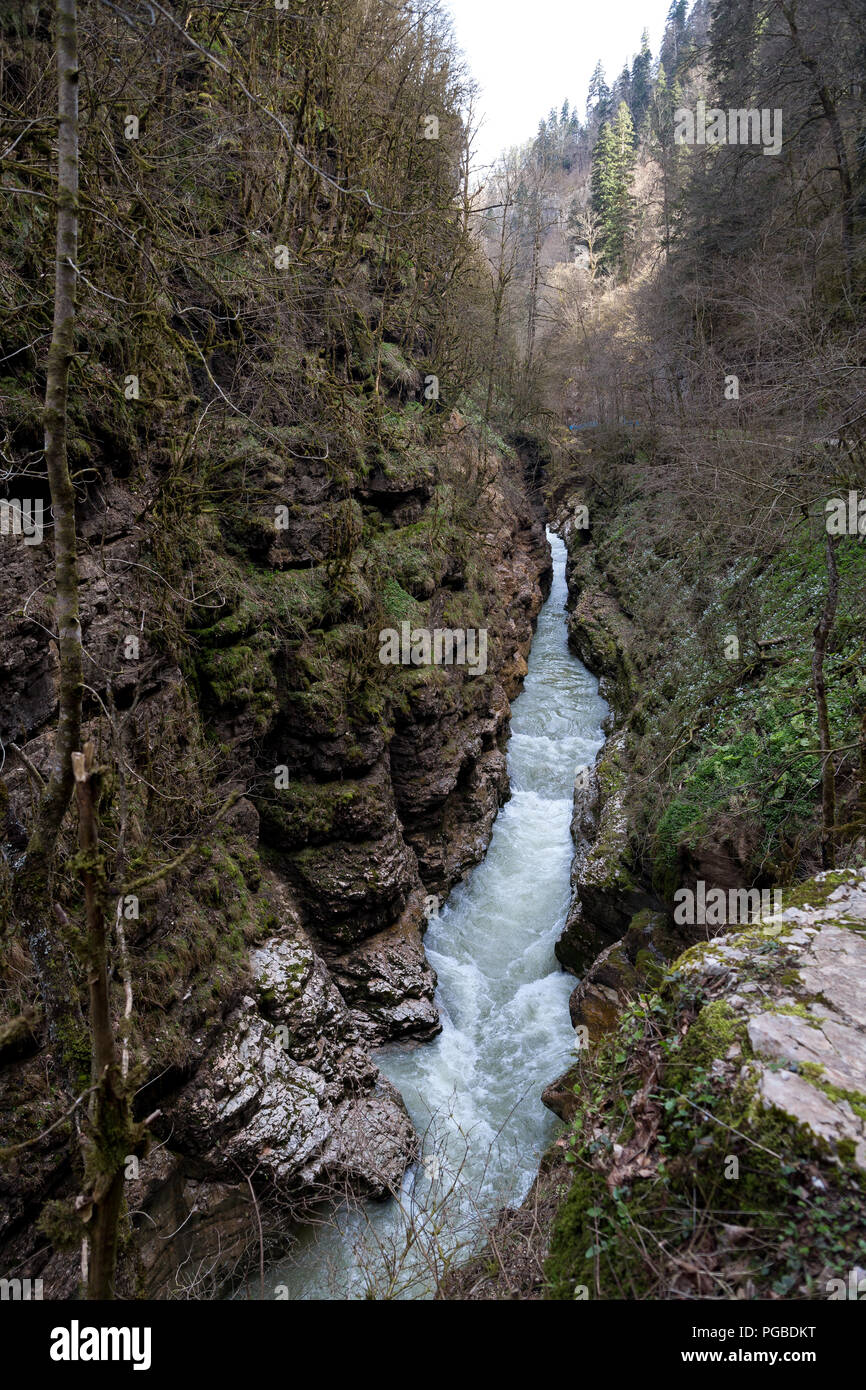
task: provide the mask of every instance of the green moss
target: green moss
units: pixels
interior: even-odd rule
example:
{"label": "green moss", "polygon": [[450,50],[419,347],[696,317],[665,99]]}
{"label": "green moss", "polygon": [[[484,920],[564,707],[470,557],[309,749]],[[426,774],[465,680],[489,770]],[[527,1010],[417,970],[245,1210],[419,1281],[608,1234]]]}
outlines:
{"label": "green moss", "polygon": [[77,1078],[82,1089],[89,1085],[91,1070],[91,1043],[88,1029],[85,1023],[77,1024],[68,1019],[58,1021],[58,1042],[61,1065]]}
{"label": "green moss", "polygon": [[325,842],[334,837],[347,822],[348,815],[355,807],[360,818],[366,822],[376,814],[376,798],[382,794],[377,788],[372,794],[362,784],[350,782],[315,782],[290,781],[288,787],[257,799],[263,830],[269,842],[284,849]]}
{"label": "green moss", "polygon": [[[826,905],[835,889],[851,879],[851,870],[828,871],[821,879],[811,878],[805,883],[785,891],[783,901],[785,907],[808,907],[819,908]],[[837,920],[838,910],[834,908],[833,917]]]}
{"label": "green moss", "polygon": [[270,661],[269,644],[263,640],[251,645],[231,646],[202,654],[197,662],[199,671],[211,699],[227,711],[250,710],[257,728],[263,729],[267,727],[277,708],[277,683]]}
{"label": "green moss", "polygon": [[854,1112],[862,1119],[866,1119],[866,1094],[838,1087],[827,1080],[824,1068],[820,1064],[807,1062],[799,1064],[798,1071],[831,1100],[846,1102]]}
{"label": "green moss", "polygon": [[[745,1020],[723,999],[704,1001],[695,992],[693,977],[676,967],[667,976],[661,991],[624,1010],[617,1028],[576,1068],[578,1107],[571,1133],[569,1157],[575,1168],[574,1181],[554,1223],[546,1271],[552,1299],[573,1299],[578,1286],[587,1286],[590,1298],[648,1298],[669,1296],[668,1281],[678,1277],[683,1262],[713,1270],[717,1296],[736,1297],[748,1278],[760,1293],[814,1295],[823,1269],[845,1267],[863,1258],[866,1242],[857,1213],[866,1193],[863,1173],[854,1167],[850,1143],[831,1148],[788,1115],[763,1104],[758,1087],[759,1070],[751,1062]],[[630,1173],[612,1191],[606,1177],[615,1163],[614,1144],[625,1145],[650,1122],[656,1130],[644,1177]],[[829,1088],[817,1069],[801,1068],[832,1099],[847,1100],[859,1115],[865,1098]],[[651,1114],[633,1104],[650,1069],[655,1069]],[[759,954],[771,941],[752,929],[750,948]],[[728,1248],[725,1233],[733,1226],[742,1232],[735,1254]],[[660,1073],[655,1061],[660,1046],[663,1063]]]}
{"label": "green moss", "polygon": [[687,1082],[693,1069],[702,1067],[708,1069],[716,1059],[724,1059],[729,1049],[737,1043],[748,1052],[745,1020],[733,1011],[727,1001],[720,999],[705,1005],[689,1029],[682,1043],[674,1054],[675,1060],[668,1070],[667,1079],[674,1088],[681,1082]]}

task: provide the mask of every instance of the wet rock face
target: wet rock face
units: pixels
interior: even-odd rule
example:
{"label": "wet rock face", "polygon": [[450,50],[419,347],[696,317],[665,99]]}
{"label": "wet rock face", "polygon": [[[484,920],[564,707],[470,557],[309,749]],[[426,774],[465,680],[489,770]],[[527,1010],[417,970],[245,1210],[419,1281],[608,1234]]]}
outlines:
{"label": "wet rock face", "polygon": [[635,915],[645,910],[657,910],[662,906],[654,893],[646,887],[632,863],[631,826],[624,793],[628,751],[624,731],[610,737],[600,753],[596,767],[577,769],[574,790],[574,808],[571,827],[575,850],[571,873],[571,899],[563,933],[554,949],[562,965],[578,974],[586,970],[596,958],[600,947],[606,948],[622,938]]}
{"label": "wet rock face", "polygon": [[381,838],[354,842],[338,842],[310,849],[295,857],[293,863],[310,921],[323,939],[338,945],[350,945],[389,925],[400,914],[411,890],[418,882],[415,858],[407,846],[395,817]]}
{"label": "wet rock face", "polygon": [[[242,1174],[256,1171],[263,1183],[278,1183],[283,1191],[319,1186],[323,1196],[329,1191],[337,1195],[351,1184],[379,1197],[396,1189],[414,1149],[414,1130],[399,1096],[358,1046],[346,1047],[338,1054],[323,1041],[322,1056],[301,1064],[292,1054],[291,1029],[286,1035],[257,1013],[251,998],[229,1019],[221,1046],[210,1054],[193,1087],[188,1087],[170,1113],[174,1129],[172,1142],[179,1151],[195,1154],[198,1173],[218,1180],[234,1163]],[[341,1020],[349,1037],[353,1036],[348,1021]]]}
{"label": "wet rock face", "polygon": [[434,998],[436,976],[425,955],[422,936],[423,914],[416,900],[409,904],[402,918],[392,927],[346,953],[329,958],[329,968],[343,998],[350,1009],[352,1022],[366,1045],[374,1046],[403,1038],[429,1039],[442,1030]]}
{"label": "wet rock face", "polygon": [[679,944],[667,918],[661,913],[643,911],[633,918],[623,938],[606,949],[598,956],[572,993],[569,1004],[573,1027],[586,1027],[590,1041],[596,1041],[615,1027],[621,1010],[630,998],[659,979],[666,965],[677,953]]}
{"label": "wet rock face", "polygon": [[172,1144],[196,1179],[218,1185],[228,1169],[257,1172],[258,1181],[289,1193],[338,1194],[349,1189],[380,1197],[396,1189],[415,1152],[415,1133],[400,1097],[374,1065],[368,1050],[389,1041],[430,1038],[442,1028],[434,1000],[436,977],[424,954],[423,936],[430,907],[484,855],[497,811],[508,793],[505,750],[512,697],[522,682],[535,619],[543,601],[548,554],[540,526],[527,517],[498,540],[507,553],[497,567],[496,611],[508,614],[486,683],[449,671],[440,685],[419,687],[387,748],[374,741],[312,740],[303,751],[307,770],[320,769],[327,779],[288,804],[260,803],[264,836],[278,852],[285,870],[283,930],[250,952],[254,988],[227,1020],[222,1037],[167,1112]]}
{"label": "wet rock face", "polygon": [[[435,894],[440,900],[484,856],[498,809],[508,795],[505,747],[510,717],[510,699],[521,689],[535,621],[550,582],[550,559],[543,528],[527,504],[495,487],[491,495],[491,534],[484,536],[486,588],[481,595],[488,634],[488,669],[475,675],[460,666],[438,668],[435,679],[403,680],[404,672],[394,674],[406,696],[386,734],[307,723],[302,732],[289,709],[269,737],[275,763],[292,763],[291,786],[258,802],[264,842],[273,849],[300,902],[304,923],[345,998],[366,1045],[413,1036],[424,1039],[439,1030],[433,999],[436,978],[423,957],[424,899]],[[441,572],[427,576],[432,624],[448,625],[443,616],[449,593],[467,584],[451,556],[441,562]],[[370,496],[378,505],[384,495],[375,487]]]}
{"label": "wet rock face", "polygon": [[557,518],[568,549],[566,572],[569,595],[567,626],[569,645],[581,661],[600,678],[599,690],[611,705],[617,718],[628,712],[637,697],[638,675],[633,654],[637,646],[632,626],[617,599],[610,591],[604,574],[597,569],[595,548],[584,532],[574,531],[567,516]]}
{"label": "wet rock face", "polygon": [[[106,484],[107,509],[83,525],[81,608],[90,682],[129,719],[130,759],[149,758],[172,729],[172,748],[193,748],[204,724],[231,749],[232,776],[250,791],[224,820],[232,842],[215,848],[212,870],[193,861],[181,892],[174,876],[153,886],[139,923],[130,926],[137,1025],[136,1056],[148,1072],[148,1110],[161,1109],[152,1129],[159,1142],[128,1189],[141,1237],[141,1276],[151,1297],[177,1292],[178,1263],[211,1268],[217,1281],[258,1237],[245,1175],[290,1202],[352,1187],[379,1196],[393,1189],[413,1156],[415,1139],[402,1102],[369,1055],[384,1042],[432,1038],[441,1027],[435,1001],[436,977],[423,952],[428,911],[483,857],[498,809],[508,795],[505,752],[512,699],[521,687],[536,617],[550,580],[550,561],[543,526],[525,499],[516,474],[493,487],[473,575],[451,555],[417,587],[438,611],[469,585],[489,636],[487,673],[442,668],[439,681],[419,681],[388,716],[361,723],[293,701],[294,658],[271,648],[254,600],[205,607],[196,620],[198,690],[192,691],[186,669],[149,644],[141,618],[154,607],[136,503],[121,485]],[[0,649],[9,718],[6,731],[44,777],[51,757],[57,673],[44,594],[50,556],[20,548],[5,576],[13,594],[34,593],[27,616]],[[276,538],[264,529],[254,560],[278,573],[327,558],[331,523],[322,511],[321,490],[299,477],[293,528]],[[37,1247],[20,1233],[47,1193],[74,1191],[63,1140],[11,1184],[10,1222],[0,1226],[0,1252],[16,1265]],[[44,1062],[45,1038],[38,1032],[8,1046],[0,1084],[0,1113],[14,1110]],[[402,526],[414,521],[429,499],[427,482],[401,488],[382,476],[359,498]],[[8,794],[7,840],[20,840],[31,802],[33,771],[10,755],[4,774]],[[65,1256],[54,1255],[37,1270],[60,1297],[75,1290],[78,1270]],[[118,633],[141,632],[140,659],[134,666],[121,658]],[[283,762],[292,769],[288,792],[259,794]],[[207,941],[186,930],[200,903]],[[227,937],[232,937],[231,959],[208,974]],[[222,564],[221,535],[207,535]],[[241,866],[243,899],[231,901]],[[219,862],[232,862],[232,878],[220,877]],[[152,1017],[137,1019],[145,994]],[[259,846],[268,847],[268,868],[258,861]]]}
{"label": "wet rock face", "polygon": [[484,856],[497,812],[508,795],[505,747],[510,717],[510,700],[519,692],[524,677],[536,618],[549,586],[551,574],[549,553],[540,524],[524,514],[515,526],[504,526],[483,540],[489,552],[497,556],[494,572],[495,596],[491,593],[488,673],[471,677],[443,668],[443,685],[423,687],[412,695],[408,714],[399,720],[389,750],[395,802],[405,839],[416,855],[420,876],[428,890],[443,896]]}

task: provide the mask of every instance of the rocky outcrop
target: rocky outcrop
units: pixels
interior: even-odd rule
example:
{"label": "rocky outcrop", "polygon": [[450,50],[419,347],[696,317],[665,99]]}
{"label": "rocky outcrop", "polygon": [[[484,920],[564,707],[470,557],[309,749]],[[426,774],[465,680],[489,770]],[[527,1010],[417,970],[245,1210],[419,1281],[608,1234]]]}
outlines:
{"label": "rocky outcrop", "polygon": [[626,798],[627,780],[627,744],[624,730],[610,737],[600,752],[595,768],[579,768],[575,778],[574,807],[571,826],[575,849],[571,873],[571,898],[563,932],[555,948],[560,963],[577,974],[584,972],[600,949],[621,939],[634,915],[646,909],[658,909],[661,905],[653,891],[641,882],[632,845],[632,830]]}
{"label": "rocky outcrop", "polygon": [[351,1012],[352,1022],[368,1046],[409,1037],[420,1040],[434,1036],[441,1028],[438,1011],[433,1000],[436,978],[424,952],[423,931],[426,926],[425,911],[417,897],[412,899],[398,922],[364,942],[346,954],[328,957],[329,970]]}
{"label": "rocky outcrop", "polygon": [[571,873],[571,898],[563,932],[555,948],[560,963],[574,973],[582,976],[600,953],[621,940],[638,912],[659,910],[663,905],[643,872],[634,834],[634,798],[629,776],[634,736],[630,724],[638,693],[637,645],[631,624],[599,566],[591,528],[583,523],[589,513],[579,492],[560,505],[554,520],[567,545],[568,635],[570,648],[599,679],[599,692],[609,701],[608,739],[600,751],[594,767],[577,769],[574,790],[574,808],[571,827],[575,849]]}
{"label": "rocky outcrop", "polygon": [[[639,670],[634,629],[605,576],[597,567],[598,558],[591,531],[575,527],[569,503],[558,512],[555,523],[567,546],[566,578],[569,593],[567,628],[570,647],[587,668],[599,677],[599,691],[610,704],[618,723],[637,700]],[[578,498],[573,505],[583,505]]]}
{"label": "rocky outcrop", "polygon": [[[796,901],[759,929],[718,937],[707,948],[692,948],[679,964],[687,978],[697,980],[707,997],[725,998],[728,1007],[744,1025],[751,1056],[747,1076],[765,1108],[782,1112],[809,1134],[816,1147],[849,1160],[866,1173],[866,877],[866,870],[819,878],[795,894]],[[761,969],[760,950],[772,956],[772,970]]]}
{"label": "rocky outcrop", "polygon": [[[573,1146],[577,1177],[554,1225],[546,1271],[552,1297],[573,1298],[576,1287],[592,1277],[595,1297],[620,1297],[624,1281],[634,1297],[838,1297],[859,1257],[859,1212],[866,1189],[866,868],[820,875],[786,896],[784,908],[771,918],[690,948],[674,963],[657,992],[632,1005],[615,1032],[583,1065]],[[629,1222],[641,1221],[646,1259],[621,1222],[608,1223],[615,1199],[628,1201]],[[594,1266],[586,1257],[589,1234],[600,1227],[611,1231]],[[676,1234],[677,1213],[689,1207],[694,1215],[687,1231]]]}
{"label": "rocky outcrop", "polygon": [[[547,1151],[532,1190],[520,1207],[500,1213],[490,1246],[448,1279],[443,1297],[465,1299],[819,1299],[856,1297],[862,1270],[862,1211],[866,1184],[866,866],[817,876],[785,895],[783,908],[771,917],[690,948],[665,968],[657,965],[653,987],[627,998],[619,992],[627,967],[616,966],[609,986],[619,1018],[594,1031],[574,1070],[560,1083],[557,1108],[571,1127]],[[603,982],[615,946],[600,956],[589,994]]]}
{"label": "rocky outcrop", "polygon": [[[668,919],[663,913],[643,911],[633,918],[624,936],[604,949],[582,976],[569,1001],[570,1017],[581,1047],[594,1045],[615,1029],[624,1008],[640,994],[658,983],[666,965],[677,953],[680,945]],[[542,1102],[564,1121],[570,1122],[577,1110],[581,1064],[576,1063],[542,1092]]]}
{"label": "rocky outcrop", "polygon": [[251,952],[253,994],[243,998],[228,1019],[219,1043],[167,1113],[174,1149],[194,1157],[198,1174],[220,1180],[233,1164],[242,1172],[258,1171],[264,1183],[279,1185],[284,1193],[318,1187],[326,1191],[352,1186],[382,1197],[398,1184],[414,1146],[414,1134],[401,1099],[370,1060],[341,993],[295,917],[281,935],[269,938]]}
{"label": "rocky outcrop", "polygon": [[[378,1197],[395,1189],[415,1152],[415,1137],[401,1099],[380,1074],[370,1053],[385,1041],[427,1039],[439,1031],[435,975],[424,954],[423,937],[430,912],[485,852],[496,813],[508,794],[505,752],[512,698],[522,683],[535,620],[549,582],[550,562],[542,526],[520,489],[519,465],[511,461],[489,492],[480,563],[468,580],[460,556],[417,560],[418,620],[457,624],[447,605],[468,602],[488,628],[488,670],[476,676],[459,667],[424,672],[396,670],[366,720],[315,708],[299,694],[309,684],[295,646],[273,639],[303,562],[303,624],[327,589],[309,562],[328,557],[333,530],[317,491],[295,475],[295,529],[276,538],[263,526],[243,538],[257,565],[284,585],[266,619],[261,608],[271,589],[245,590],[223,556],[221,536],[207,532],[223,588],[194,628],[195,681],[188,655],[178,656],[180,628],[154,642],[140,615],[155,608],[138,509],[124,487],[109,486],[107,511],[82,518],[82,618],[90,681],[102,702],[118,710],[127,768],[149,764],[149,777],[133,780],[125,831],[140,854],[153,824],[163,861],[162,838],[201,834],[201,850],[185,868],[148,886],[127,931],[135,1006],[133,1052],[141,1077],[137,1106],[158,1142],[128,1180],[139,1254],[119,1272],[120,1288],[154,1297],[212,1293],[240,1270],[247,1251],[258,1248],[257,1201],[266,1241],[278,1240],[294,1213],[310,1200],[352,1192]],[[22,842],[33,781],[46,771],[52,745],[56,668],[41,591],[47,557],[20,546],[4,578],[35,597],[0,651],[12,696],[5,733],[22,751],[9,750],[4,779],[8,842]],[[3,1174],[2,1267],[32,1268],[52,1298],[75,1294],[78,1262],[33,1231],[48,1194],[63,1200],[77,1191],[67,1133],[62,1129]],[[38,1013],[28,1006],[4,1024],[0,1104],[3,1141],[27,1138],[55,1118],[45,1079],[46,1040]],[[430,473],[421,468],[418,480],[371,477],[358,494],[363,505],[381,507],[397,545],[430,501]],[[212,761],[202,736],[203,720],[231,754],[231,787],[246,792],[213,836],[200,812]],[[321,689],[352,670],[343,659],[322,672]],[[137,659],[125,660],[121,633],[138,634]],[[382,687],[378,662],[361,691]],[[452,456],[464,447],[457,436],[444,450]],[[278,764],[289,770],[283,785],[274,783]]]}

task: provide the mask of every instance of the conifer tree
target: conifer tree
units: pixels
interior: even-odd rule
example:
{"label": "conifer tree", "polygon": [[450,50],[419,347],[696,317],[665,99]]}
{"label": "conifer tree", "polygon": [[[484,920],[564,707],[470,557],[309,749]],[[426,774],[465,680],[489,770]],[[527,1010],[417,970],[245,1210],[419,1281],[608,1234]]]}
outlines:
{"label": "conifer tree", "polygon": [[602,123],[608,119],[610,104],[610,90],[606,82],[603,65],[599,59],[596,65],[590,80],[587,96],[587,120],[595,120]]}
{"label": "conifer tree", "polygon": [[672,0],[666,20],[665,30],[661,48],[660,59],[669,75],[676,72],[680,59],[680,53],[686,31],[688,5],[687,0]]}
{"label": "conifer tree", "polygon": [[614,121],[602,125],[593,155],[591,182],[592,209],[600,220],[602,231],[602,266],[607,273],[615,273],[622,262],[630,220],[631,208],[630,184],[634,160],[634,127],[630,111],[625,102],[621,102]]}
{"label": "conifer tree", "polygon": [[679,169],[685,152],[674,143],[674,113],[683,103],[683,92],[679,81],[675,76],[672,83],[668,83],[665,68],[660,64],[648,111],[649,127],[649,149],[660,166],[662,177],[662,214],[663,242],[665,249],[669,248],[673,228],[674,212],[680,189]]}
{"label": "conifer tree", "polygon": [[636,128],[640,126],[648,110],[652,92],[651,70],[652,66],[652,55],[650,47],[648,30],[644,28],[641,38],[641,50],[632,63],[630,90],[630,104]]}

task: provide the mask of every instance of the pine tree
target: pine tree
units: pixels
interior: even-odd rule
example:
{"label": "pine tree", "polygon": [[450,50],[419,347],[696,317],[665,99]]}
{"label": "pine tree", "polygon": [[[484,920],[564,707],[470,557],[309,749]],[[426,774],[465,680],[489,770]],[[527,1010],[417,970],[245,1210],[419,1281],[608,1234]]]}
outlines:
{"label": "pine tree", "polygon": [[615,218],[614,211],[617,199],[617,190],[615,172],[615,154],[613,133],[609,122],[604,122],[600,130],[598,140],[593,152],[591,178],[591,206],[600,223],[601,231],[600,241],[602,249],[601,261],[603,269],[608,270],[614,256]]}
{"label": "pine tree", "polygon": [[615,273],[622,263],[631,216],[631,176],[634,163],[634,126],[629,108],[624,101],[620,103],[614,122],[603,122],[593,155],[591,179],[591,194],[592,210],[600,220],[602,235],[602,266],[607,273]]}
{"label": "pine tree", "polygon": [[652,55],[650,47],[648,30],[644,28],[641,38],[641,48],[632,65],[630,91],[631,99],[630,103],[636,128],[640,126],[648,110],[652,93],[651,69],[652,65]]}
{"label": "pine tree", "polygon": [[664,65],[660,64],[649,108],[649,147],[662,170],[662,206],[663,244],[668,250],[671,236],[673,205],[678,193],[679,184],[677,174],[682,151],[674,143],[674,113],[683,101],[681,85],[677,79],[669,86]]}
{"label": "pine tree", "polygon": [[618,171],[623,179],[627,179],[630,175],[634,160],[635,134],[631,111],[625,101],[621,101],[612,128],[617,151]]}
{"label": "pine tree", "polygon": [[667,17],[660,58],[668,74],[675,74],[680,60],[680,53],[686,29],[688,6],[687,0],[672,0]]}
{"label": "pine tree", "polygon": [[610,91],[606,83],[603,65],[599,59],[590,80],[587,96],[587,120],[595,120],[602,123],[608,119],[610,104]]}

